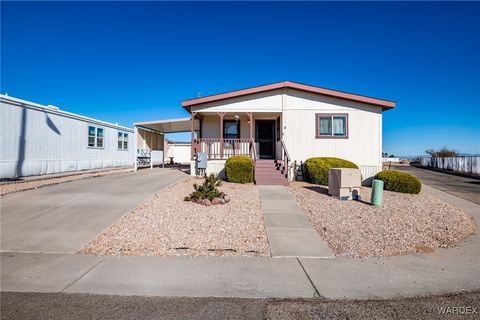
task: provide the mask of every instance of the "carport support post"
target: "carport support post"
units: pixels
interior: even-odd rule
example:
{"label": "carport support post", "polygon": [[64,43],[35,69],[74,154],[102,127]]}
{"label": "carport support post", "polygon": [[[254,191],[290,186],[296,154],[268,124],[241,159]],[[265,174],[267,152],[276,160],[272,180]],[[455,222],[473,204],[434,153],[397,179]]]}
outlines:
{"label": "carport support post", "polygon": [[224,137],[223,133],[224,129],[223,128],[223,120],[226,113],[224,112],[217,112],[218,116],[219,114],[220,122],[220,158],[223,159],[224,151]]}
{"label": "carport support post", "polygon": [[133,145],[133,151],[134,169],[135,173],[138,169],[138,158],[137,160],[138,155],[137,151],[138,145],[137,147],[138,140],[137,142],[138,136],[138,127],[136,126],[134,126],[134,130]]}
{"label": "carport support post", "polygon": [[192,112],[191,115],[192,115],[191,118],[191,158],[193,161],[194,157],[194,121],[197,113],[196,112]]}

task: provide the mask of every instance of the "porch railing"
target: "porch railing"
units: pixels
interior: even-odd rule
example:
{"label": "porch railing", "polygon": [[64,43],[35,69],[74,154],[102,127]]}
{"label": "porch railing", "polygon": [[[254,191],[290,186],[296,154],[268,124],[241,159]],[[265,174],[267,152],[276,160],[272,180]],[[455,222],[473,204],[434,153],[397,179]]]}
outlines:
{"label": "porch railing", "polygon": [[232,156],[240,155],[244,155],[251,156],[251,139],[231,139],[227,138],[223,139],[223,149],[222,146],[222,139],[218,138],[200,138],[194,140],[194,153],[203,152],[207,153],[209,159],[224,159],[228,158]]}

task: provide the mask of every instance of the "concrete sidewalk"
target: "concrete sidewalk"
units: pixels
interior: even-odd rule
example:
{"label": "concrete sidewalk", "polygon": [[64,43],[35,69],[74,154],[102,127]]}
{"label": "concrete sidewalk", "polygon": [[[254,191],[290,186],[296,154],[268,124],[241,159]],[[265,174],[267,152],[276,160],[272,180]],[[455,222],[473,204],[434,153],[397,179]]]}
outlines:
{"label": "concrete sidewalk", "polygon": [[[437,249],[432,254],[412,254],[404,256],[357,259],[336,258],[332,259],[308,258],[258,258],[157,256],[147,257],[102,256],[71,254],[11,253],[5,252],[1,254],[1,290],[16,292],[54,292],[95,294],[193,297],[289,298],[323,297],[330,299],[362,299],[403,297],[475,290],[480,288],[478,273],[480,269],[480,238],[477,232],[454,248]],[[480,225],[480,206],[476,204],[424,185],[424,190],[462,209],[475,218],[477,225]]]}
{"label": "concrete sidewalk", "polygon": [[307,218],[289,191],[284,186],[270,185],[268,186],[258,186],[260,192],[261,202],[267,234],[271,251],[272,257],[291,257],[322,258],[333,258],[333,253],[319,235]]}
{"label": "concrete sidewalk", "polygon": [[247,258],[217,257],[163,257],[153,256],[147,257],[105,256],[101,257],[92,255],[30,253],[1,253],[1,290],[12,292],[52,292],[85,293],[118,295],[166,296],[215,297],[247,297],[256,298],[267,297],[290,298],[299,297],[310,298],[315,296],[315,291],[297,259]]}

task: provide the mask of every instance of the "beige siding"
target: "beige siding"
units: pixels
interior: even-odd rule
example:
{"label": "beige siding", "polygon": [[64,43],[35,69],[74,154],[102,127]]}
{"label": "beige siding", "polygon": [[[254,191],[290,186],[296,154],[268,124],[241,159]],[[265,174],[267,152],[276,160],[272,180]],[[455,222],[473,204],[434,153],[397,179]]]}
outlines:
{"label": "beige siding", "polygon": [[[342,158],[352,161],[361,166],[381,166],[381,130],[382,112],[381,108],[329,97],[306,93],[295,90],[289,90],[285,101],[284,120],[284,138],[292,160],[302,161],[315,156],[329,156]],[[348,113],[348,129],[349,135],[348,139],[315,139],[316,124],[315,113]]]}
{"label": "beige siding", "polygon": [[197,106],[192,107],[192,112],[201,112],[205,111],[210,112],[279,112],[282,108],[282,90],[275,90],[270,92],[259,93],[241,97],[207,103]]}
{"label": "beige siding", "polygon": [[177,163],[190,163],[191,161],[191,144],[176,144],[166,143],[165,146],[165,162],[168,163],[170,162],[170,157],[173,157],[173,161]]}
{"label": "beige siding", "polygon": [[[241,129],[241,138],[249,138],[249,128],[247,112],[253,112],[254,121],[253,126],[255,131],[255,119],[275,119],[281,114],[281,131],[291,158],[299,162],[315,156],[327,156],[343,158],[352,161],[361,167],[364,178],[368,178],[381,169],[382,137],[382,108],[374,106],[342,99],[329,97],[293,89],[287,89],[251,95],[204,104],[194,107],[192,111],[197,111],[202,117],[202,138],[220,138],[220,120],[216,112],[228,112],[224,119],[233,119],[235,114],[240,115]],[[315,139],[316,125],[315,113],[343,113],[348,114],[348,139]],[[277,158],[281,157],[280,143],[277,141]]]}

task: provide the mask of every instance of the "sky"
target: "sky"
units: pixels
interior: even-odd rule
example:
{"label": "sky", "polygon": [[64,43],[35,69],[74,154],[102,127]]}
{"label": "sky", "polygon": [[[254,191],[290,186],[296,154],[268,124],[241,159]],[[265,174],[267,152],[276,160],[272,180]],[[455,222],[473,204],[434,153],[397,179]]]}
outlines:
{"label": "sky", "polygon": [[[22,99],[57,106],[67,111],[131,127],[133,122],[184,117],[189,114],[180,107],[182,100],[264,84],[287,80],[396,101],[397,108],[383,113],[383,151],[397,155],[422,155],[426,149],[447,146],[463,153],[480,153],[480,3],[469,3],[303,2],[139,2],[5,2],[1,1],[1,73],[0,92]],[[182,139],[185,135],[172,137]]]}

